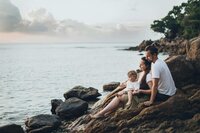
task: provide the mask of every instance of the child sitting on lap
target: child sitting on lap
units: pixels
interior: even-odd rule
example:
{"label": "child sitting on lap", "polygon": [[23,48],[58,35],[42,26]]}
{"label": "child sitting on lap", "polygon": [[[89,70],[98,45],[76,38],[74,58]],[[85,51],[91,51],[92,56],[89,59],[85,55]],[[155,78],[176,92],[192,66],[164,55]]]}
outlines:
{"label": "child sitting on lap", "polygon": [[128,75],[128,79],[127,81],[122,83],[120,86],[122,86],[127,87],[121,91],[117,93],[117,96],[120,96],[124,94],[128,93],[128,101],[126,105],[129,106],[131,103],[132,99],[132,95],[135,94],[135,93],[139,88],[140,87],[138,82],[136,81],[137,79],[137,75],[136,71],[132,70],[130,71],[129,71],[127,75]]}

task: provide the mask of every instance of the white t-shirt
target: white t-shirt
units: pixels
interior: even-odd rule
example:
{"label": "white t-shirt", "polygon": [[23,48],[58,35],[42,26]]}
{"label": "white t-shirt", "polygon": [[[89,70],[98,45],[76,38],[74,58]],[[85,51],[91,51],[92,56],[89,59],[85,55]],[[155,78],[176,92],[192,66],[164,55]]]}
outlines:
{"label": "white t-shirt", "polygon": [[[152,80],[152,77],[150,71],[146,76],[146,83],[147,83]],[[141,72],[139,76],[138,82],[141,83],[142,77],[144,76],[145,72]]]}
{"label": "white t-shirt", "polygon": [[124,91],[128,91],[130,89],[136,89],[134,90],[139,89],[140,86],[138,82],[137,81],[133,82],[132,82],[128,80],[126,83],[126,89],[125,87]]}
{"label": "white t-shirt", "polygon": [[152,75],[152,79],[157,78],[159,79],[158,86],[158,92],[161,94],[163,94],[171,96],[175,94],[176,93],[176,89],[175,84],[172,77],[171,73],[166,63],[163,61],[159,59],[157,59],[155,63],[152,63],[151,69]]}
{"label": "white t-shirt", "polygon": [[147,83],[152,80],[152,76],[150,72],[146,75],[146,83]]}

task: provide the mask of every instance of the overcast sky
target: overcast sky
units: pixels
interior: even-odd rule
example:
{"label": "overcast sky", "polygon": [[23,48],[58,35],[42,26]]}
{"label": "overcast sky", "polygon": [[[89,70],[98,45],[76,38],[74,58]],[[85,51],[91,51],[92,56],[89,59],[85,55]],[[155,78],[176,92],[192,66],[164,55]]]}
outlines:
{"label": "overcast sky", "polygon": [[161,36],[150,31],[150,25],[155,19],[159,19],[167,15],[168,11],[172,9],[174,5],[178,5],[188,0],[0,0],[0,43],[8,42],[109,42],[136,42],[145,39],[155,39]]}

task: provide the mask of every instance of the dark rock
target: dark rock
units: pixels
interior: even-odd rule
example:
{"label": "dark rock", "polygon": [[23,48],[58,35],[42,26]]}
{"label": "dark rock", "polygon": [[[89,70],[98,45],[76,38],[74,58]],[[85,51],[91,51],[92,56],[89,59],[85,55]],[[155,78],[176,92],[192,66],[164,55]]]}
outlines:
{"label": "dark rock", "polygon": [[135,51],[139,50],[139,46],[134,46],[136,47],[130,47],[126,49],[123,50],[127,50],[130,51],[128,50]]}
{"label": "dark rock", "polygon": [[48,133],[57,128],[58,128],[61,123],[61,122],[58,116],[54,115],[42,114],[40,115],[38,115],[27,119],[25,123],[27,130],[28,133]]}
{"label": "dark rock", "polygon": [[65,99],[72,98],[70,97],[75,97],[79,98],[83,100],[89,101],[90,100],[94,100],[98,97],[102,95],[99,93],[98,94],[98,90],[92,87],[87,88],[82,86],[76,86],[64,94]]}
{"label": "dark rock", "polygon": [[182,87],[184,86],[195,82],[195,76],[194,78],[195,70],[191,62],[187,60],[186,61],[186,56],[182,55],[177,55],[179,56],[173,56],[167,59],[166,62],[171,72],[171,73],[176,85],[177,88]]}
{"label": "dark rock", "polygon": [[103,90],[106,91],[112,91],[117,88],[120,84],[120,82],[110,82],[110,83],[103,85]]}
{"label": "dark rock", "polygon": [[63,101],[60,99],[55,99],[51,100],[51,106],[52,106],[51,110],[52,114],[56,114],[55,109],[56,111],[56,109]]}
{"label": "dark rock", "polygon": [[0,128],[0,133],[25,133],[23,129],[20,125],[12,124],[8,125],[2,126]]}
{"label": "dark rock", "polygon": [[56,109],[56,113],[60,118],[65,119],[69,119],[81,116],[82,115],[87,111],[88,107],[88,103],[82,100],[75,97],[71,98],[68,99],[64,102],[59,105]]}
{"label": "dark rock", "polygon": [[189,84],[191,85],[187,85],[181,88],[180,90],[186,95],[187,95],[188,98],[194,95],[198,90],[198,88],[200,88],[198,85],[194,84]]}
{"label": "dark rock", "polygon": [[144,55],[144,54],[140,52],[138,55]]}

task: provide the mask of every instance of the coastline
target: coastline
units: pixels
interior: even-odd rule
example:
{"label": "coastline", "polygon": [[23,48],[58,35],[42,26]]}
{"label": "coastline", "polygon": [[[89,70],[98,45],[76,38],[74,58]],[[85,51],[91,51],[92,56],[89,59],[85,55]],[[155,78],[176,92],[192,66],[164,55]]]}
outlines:
{"label": "coastline", "polygon": [[[30,132],[35,130],[37,132],[50,132],[53,130],[54,133],[59,132],[89,132],[149,132],[147,131],[156,132],[195,132],[200,130],[199,126],[200,116],[199,110],[200,106],[200,82],[199,80],[200,70],[195,70],[200,67],[200,37],[197,37],[190,40],[184,40],[180,39],[174,40],[168,40],[162,39],[155,41],[143,41],[139,46],[134,49],[131,48],[130,50],[136,50],[143,51],[145,46],[153,44],[152,43],[158,47],[160,52],[166,52],[170,54],[169,58],[165,60],[169,67],[175,82],[176,86],[178,90],[177,94],[165,102],[148,107],[142,107],[142,106],[135,110],[119,110],[111,114],[105,119],[104,118],[92,120],[89,118],[89,114],[93,113],[100,109],[102,103],[104,99],[98,101],[90,108],[88,108],[88,99],[93,101],[95,99],[99,96],[98,92],[94,87],[91,91],[90,88],[85,88],[86,91],[90,98],[86,98],[87,96],[83,95],[85,92],[80,93],[83,89],[78,89],[79,93],[76,91],[71,90],[67,92],[67,96],[65,96],[66,101],[61,101],[58,99],[52,101],[52,107],[55,115],[38,115],[39,117],[35,118],[31,118],[26,121],[27,131]],[[65,106],[67,99],[68,101],[67,107],[75,102],[74,106],[80,105],[80,108],[78,108],[76,113],[72,110],[69,114],[72,116],[63,116],[62,110]],[[58,106],[61,110],[60,113],[56,112]],[[31,124],[33,121],[37,123],[37,126]],[[76,97],[78,99],[69,99],[72,97]],[[59,107],[62,103],[63,108]],[[8,128],[12,130],[12,126]],[[44,125],[44,118],[46,122]],[[93,95],[89,95],[92,92]],[[77,114],[75,116],[73,114]],[[86,100],[87,102],[83,101]]]}

